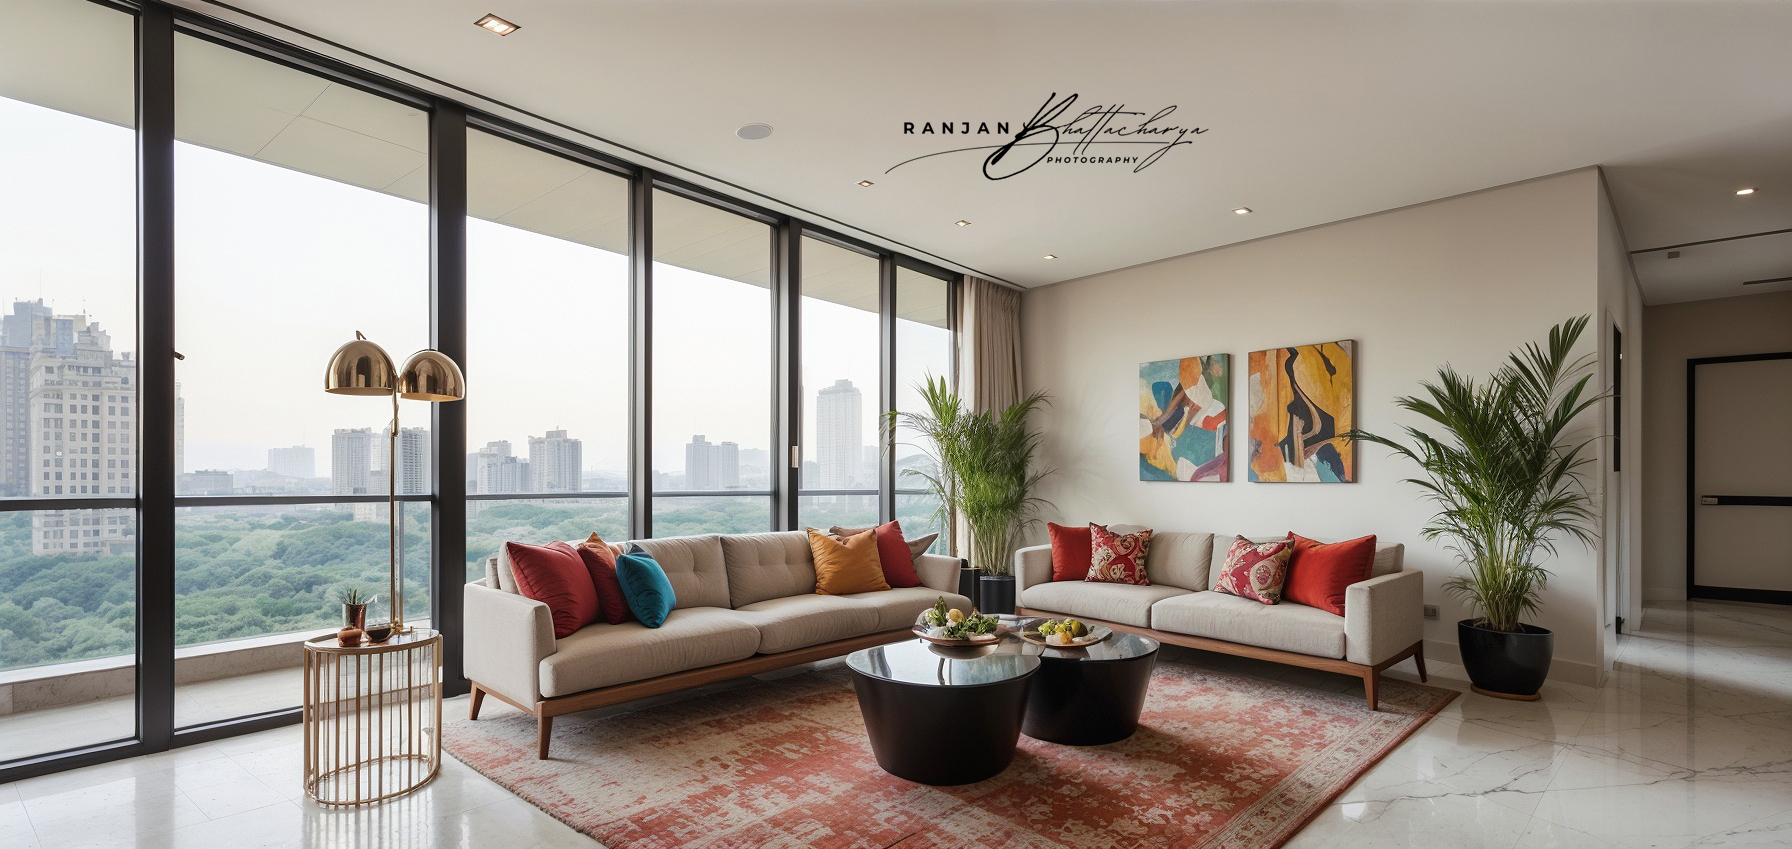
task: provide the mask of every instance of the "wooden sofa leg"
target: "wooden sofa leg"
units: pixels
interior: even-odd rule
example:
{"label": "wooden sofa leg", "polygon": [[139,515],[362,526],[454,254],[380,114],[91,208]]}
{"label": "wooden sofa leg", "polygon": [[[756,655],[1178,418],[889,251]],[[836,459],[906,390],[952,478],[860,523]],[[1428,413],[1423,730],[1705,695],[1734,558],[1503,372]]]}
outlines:
{"label": "wooden sofa leg", "polygon": [[1363,677],[1365,693],[1369,709],[1375,712],[1378,708],[1378,694],[1379,672],[1372,668],[1365,672]]}
{"label": "wooden sofa leg", "polygon": [[1417,646],[1414,656],[1417,669],[1421,682],[1428,682],[1428,677],[1425,665],[1424,653],[1422,642]]}
{"label": "wooden sofa leg", "polygon": [[475,683],[471,685],[469,711],[469,720],[477,720],[481,709],[485,692]]}
{"label": "wooden sofa leg", "polygon": [[548,756],[553,720],[552,716],[538,714],[538,759],[547,760]]}

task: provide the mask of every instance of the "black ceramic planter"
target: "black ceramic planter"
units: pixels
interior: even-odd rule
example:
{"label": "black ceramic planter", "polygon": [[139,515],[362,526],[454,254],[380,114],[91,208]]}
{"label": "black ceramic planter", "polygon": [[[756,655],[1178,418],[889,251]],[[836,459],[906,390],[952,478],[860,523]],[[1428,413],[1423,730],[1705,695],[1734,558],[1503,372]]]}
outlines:
{"label": "black ceramic planter", "polygon": [[1013,575],[994,576],[984,575],[979,580],[978,610],[987,614],[1013,614],[1015,606],[1015,584]]}
{"label": "black ceramic planter", "polygon": [[958,588],[958,594],[970,600],[972,609],[978,609],[978,578],[980,573],[967,565],[962,565],[959,571]]}
{"label": "black ceramic planter", "polygon": [[1550,668],[1553,653],[1553,633],[1547,629],[1520,624],[1521,632],[1504,632],[1477,626],[1472,619],[1458,622],[1459,647],[1464,666],[1476,691],[1498,697],[1525,700],[1536,700]]}

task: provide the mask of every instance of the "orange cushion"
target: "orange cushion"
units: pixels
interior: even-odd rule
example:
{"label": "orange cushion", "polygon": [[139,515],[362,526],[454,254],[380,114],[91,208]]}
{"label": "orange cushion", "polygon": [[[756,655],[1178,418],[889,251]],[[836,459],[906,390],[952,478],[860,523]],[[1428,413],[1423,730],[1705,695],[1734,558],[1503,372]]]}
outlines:
{"label": "orange cushion", "polygon": [[822,532],[810,527],[807,531],[816,569],[818,594],[842,595],[891,589],[881,569],[875,532],[864,532],[839,541]]}
{"label": "orange cushion", "polygon": [[1052,581],[1081,581],[1086,579],[1092,563],[1092,526],[1086,525],[1078,527],[1064,526],[1048,522],[1048,533],[1050,538],[1052,561]]}
{"label": "orange cushion", "polygon": [[1369,579],[1376,550],[1376,536],[1372,535],[1338,543],[1323,543],[1291,533],[1294,544],[1283,593],[1284,600],[1343,615],[1347,585]]}

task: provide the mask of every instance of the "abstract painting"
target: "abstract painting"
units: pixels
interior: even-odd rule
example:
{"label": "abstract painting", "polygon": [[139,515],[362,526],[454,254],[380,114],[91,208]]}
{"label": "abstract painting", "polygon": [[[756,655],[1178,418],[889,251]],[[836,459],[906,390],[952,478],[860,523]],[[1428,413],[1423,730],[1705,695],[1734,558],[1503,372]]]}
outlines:
{"label": "abstract painting", "polygon": [[1229,481],[1229,465],[1227,452],[1230,361],[1228,353],[1145,363],[1140,366],[1140,395],[1139,449],[1140,481]]}
{"label": "abstract painting", "polygon": [[1256,482],[1312,482],[1345,483],[1354,481],[1355,444],[1341,437],[1354,427],[1354,341],[1341,341],[1257,351],[1249,354],[1248,395],[1249,425],[1249,480]]}

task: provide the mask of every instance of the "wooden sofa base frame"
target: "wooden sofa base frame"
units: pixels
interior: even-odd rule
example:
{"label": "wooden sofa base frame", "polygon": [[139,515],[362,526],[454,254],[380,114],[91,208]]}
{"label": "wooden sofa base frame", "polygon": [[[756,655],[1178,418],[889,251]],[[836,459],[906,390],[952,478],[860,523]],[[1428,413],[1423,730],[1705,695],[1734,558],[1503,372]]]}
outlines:
{"label": "wooden sofa base frame", "polygon": [[538,759],[547,759],[554,717],[584,711],[831,658],[863,649],[913,638],[912,630],[903,628],[766,655],[755,655],[744,659],[538,701],[532,706],[526,706],[472,681],[468,719],[477,720],[486,694],[536,717],[538,728]]}
{"label": "wooden sofa base frame", "polygon": [[[1428,681],[1424,660],[1422,640],[1375,665],[1358,664],[1339,658],[1327,658],[1280,650],[1081,617],[1075,617],[1084,623],[1102,625],[1116,630],[1145,636],[1167,644],[1349,675],[1363,679],[1366,699],[1370,710],[1378,709],[1379,674],[1384,670],[1410,657],[1415,661],[1421,681]],[[1067,614],[1016,607],[1016,615],[1026,617],[1061,618]]]}

